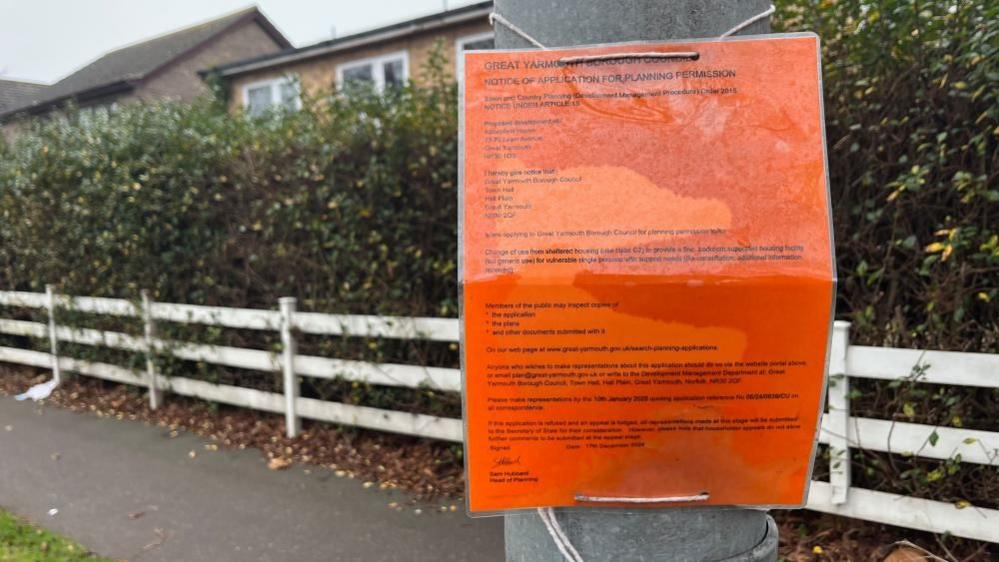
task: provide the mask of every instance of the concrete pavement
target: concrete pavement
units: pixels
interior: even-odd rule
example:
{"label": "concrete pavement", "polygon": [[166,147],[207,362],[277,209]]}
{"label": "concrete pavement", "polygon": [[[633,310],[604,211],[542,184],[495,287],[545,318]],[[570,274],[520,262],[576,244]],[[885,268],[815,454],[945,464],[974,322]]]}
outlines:
{"label": "concrete pavement", "polygon": [[[359,481],[335,477],[329,470],[296,466],[283,472],[270,471],[259,451],[206,451],[204,439],[186,433],[171,439],[166,429],[133,422],[104,419],[0,397],[0,506],[77,541],[101,555],[129,561],[325,561],[338,560],[395,561],[503,560],[502,518],[470,519],[462,512],[441,514],[430,507],[417,516],[411,508],[400,512],[387,508],[389,502],[406,500],[402,494],[363,488]],[[56,516],[48,516],[49,509],[58,509]]]}

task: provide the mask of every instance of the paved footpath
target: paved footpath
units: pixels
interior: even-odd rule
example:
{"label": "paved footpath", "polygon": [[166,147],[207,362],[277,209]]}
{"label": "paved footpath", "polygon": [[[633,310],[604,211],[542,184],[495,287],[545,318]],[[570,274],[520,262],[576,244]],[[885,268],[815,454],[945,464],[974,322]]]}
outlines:
{"label": "paved footpath", "polygon": [[[342,560],[398,561],[503,560],[502,519],[470,519],[463,513],[442,513],[426,509],[418,516],[410,509],[398,512],[386,507],[389,502],[406,499],[401,494],[363,488],[359,481],[337,477],[325,469],[295,467],[279,472],[268,470],[259,450],[207,452],[204,439],[185,433],[171,440],[168,430],[139,423],[104,419],[0,397],[0,507],[68,536],[103,556],[130,561],[321,561]],[[49,509],[58,509],[57,515],[48,516]]]}

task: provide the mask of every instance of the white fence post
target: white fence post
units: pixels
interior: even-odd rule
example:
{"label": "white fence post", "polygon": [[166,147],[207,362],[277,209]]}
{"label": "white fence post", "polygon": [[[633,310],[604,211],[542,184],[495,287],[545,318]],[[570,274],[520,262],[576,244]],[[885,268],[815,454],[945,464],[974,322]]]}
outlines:
{"label": "white fence post", "polygon": [[55,297],[53,284],[46,284],[46,307],[48,314],[48,333],[50,341],[51,364],[51,368],[56,385],[61,384],[61,370],[58,352],[58,339],[56,330],[55,307]]}
{"label": "white fence post", "polygon": [[830,484],[832,488],[831,501],[834,505],[847,503],[851,479],[851,464],[848,438],[849,434],[850,401],[849,394],[849,376],[846,370],[846,355],[849,344],[849,323],[837,322],[834,327],[832,343],[830,351],[830,380],[827,395],[829,423],[830,471]]}
{"label": "white fence post", "polygon": [[295,437],[301,431],[301,420],[297,413],[297,402],[300,392],[299,382],[295,372],[294,361],[296,353],[296,344],[293,334],[293,319],[296,307],[296,299],[292,297],[284,297],[279,299],[279,306],[281,317],[282,364],[283,374],[283,387],[285,402],[286,430],[288,437]]}
{"label": "white fence post", "polygon": [[144,327],[144,335],[146,366],[146,375],[149,392],[149,405],[152,410],[158,409],[163,401],[163,392],[159,385],[157,369],[154,359],[155,347],[154,349],[155,326],[152,314],[152,303],[147,290],[142,290],[141,294],[142,300],[142,316]]}

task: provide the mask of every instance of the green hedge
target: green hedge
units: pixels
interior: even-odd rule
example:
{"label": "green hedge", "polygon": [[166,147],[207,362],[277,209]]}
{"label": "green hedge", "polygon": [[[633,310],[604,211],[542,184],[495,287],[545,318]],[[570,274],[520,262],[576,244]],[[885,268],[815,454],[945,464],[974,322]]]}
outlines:
{"label": "green hedge", "polygon": [[141,288],[150,289],[159,301],[273,308],[279,296],[298,296],[302,309],[456,316],[456,101],[454,81],[444,76],[437,61],[427,72],[425,87],[409,87],[385,97],[368,94],[305,100],[302,111],[269,115],[258,119],[232,118],[220,103],[126,105],[115,111],[84,111],[39,123],[0,154],[0,287],[40,291],[46,283],[58,283],[66,293],[135,298]]}
{"label": "green hedge", "polygon": [[839,314],[854,321],[854,340],[880,345],[992,352],[999,351],[999,191],[997,184],[999,113],[999,3],[992,1],[931,2],[912,0],[778,0],[779,27],[786,30],[814,30],[822,38],[828,146],[840,280]]}
{"label": "green hedge", "polygon": [[[425,70],[424,87],[409,87],[389,97],[366,95],[307,100],[302,111],[255,119],[233,118],[217,103],[128,105],[113,113],[86,112],[38,123],[12,146],[0,147],[0,285],[37,291],[50,281],[75,294],[132,296],[149,287],[161,301],[269,307],[282,295],[297,295],[308,309],[450,316],[456,315],[456,103],[454,86],[438,60]],[[999,6],[989,2],[783,0],[779,3],[777,28],[816,30],[823,39],[827,125],[841,283],[839,312],[853,321],[858,341],[888,345],[986,351],[999,351],[999,232],[999,189],[996,185],[999,57]]]}

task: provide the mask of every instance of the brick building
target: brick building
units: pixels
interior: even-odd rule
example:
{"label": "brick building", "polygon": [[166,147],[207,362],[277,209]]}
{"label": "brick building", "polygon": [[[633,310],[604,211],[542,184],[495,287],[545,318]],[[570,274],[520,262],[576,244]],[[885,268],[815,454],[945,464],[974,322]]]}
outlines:
{"label": "brick building", "polygon": [[299,107],[301,93],[322,92],[349,81],[367,82],[380,89],[411,79],[418,79],[418,70],[427,60],[437,42],[443,40],[449,67],[453,73],[457,53],[465,49],[493,48],[493,35],[488,18],[493,2],[480,2],[468,6],[322,42],[300,48],[271,53],[214,67],[201,73],[222,78],[227,85],[232,110],[242,108],[249,113],[256,114],[274,106]]}
{"label": "brick building", "polygon": [[238,12],[112,51],[52,85],[37,89],[27,95],[19,95],[16,103],[0,109],[0,119],[5,133],[10,134],[26,119],[47,114],[71,102],[80,107],[98,107],[138,100],[172,99],[191,100],[206,92],[208,87],[198,74],[200,69],[290,49],[292,45],[255,6]]}
{"label": "brick building", "polygon": [[46,86],[40,83],[16,80],[4,79],[0,79],[0,114],[6,111],[23,105],[38,96]]}

